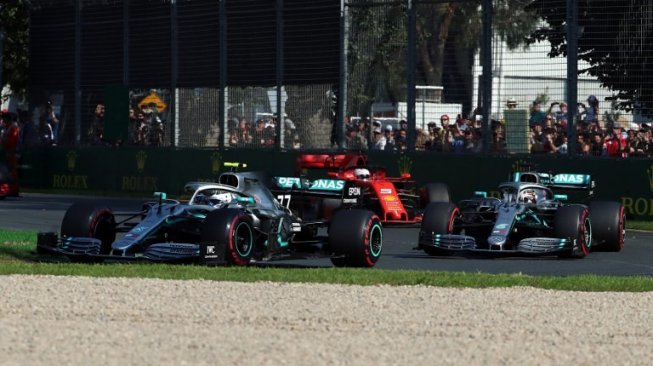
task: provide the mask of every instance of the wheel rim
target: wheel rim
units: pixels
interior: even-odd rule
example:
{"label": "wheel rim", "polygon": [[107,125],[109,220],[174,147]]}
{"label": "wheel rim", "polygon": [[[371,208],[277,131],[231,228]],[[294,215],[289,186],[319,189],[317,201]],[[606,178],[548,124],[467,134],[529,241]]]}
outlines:
{"label": "wheel rim", "polygon": [[381,227],[378,223],[373,225],[370,231],[370,237],[369,242],[370,252],[373,257],[379,257],[381,253],[383,244],[383,236]]}
{"label": "wheel rim", "polygon": [[589,218],[586,213],[584,216],[582,231],[581,233],[581,237],[583,241],[582,246],[582,250],[586,255],[589,254],[589,249],[591,248],[592,240],[592,232],[591,223]]}
{"label": "wheel rim", "polygon": [[619,249],[623,248],[625,240],[626,233],[625,224],[626,219],[624,209],[624,207],[621,207],[620,211],[619,230],[620,235],[619,240]]}
{"label": "wheel rim", "polygon": [[239,256],[244,257],[248,257],[252,251],[253,245],[253,238],[252,231],[249,224],[246,222],[239,222],[236,226],[234,231],[233,238],[234,247]]}

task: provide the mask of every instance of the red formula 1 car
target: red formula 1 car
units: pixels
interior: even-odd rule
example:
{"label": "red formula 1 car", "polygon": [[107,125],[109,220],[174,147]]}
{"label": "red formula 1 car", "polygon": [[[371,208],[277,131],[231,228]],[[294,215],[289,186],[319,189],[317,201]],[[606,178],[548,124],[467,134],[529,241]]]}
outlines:
{"label": "red formula 1 car", "polygon": [[423,209],[431,202],[451,202],[447,185],[440,183],[430,183],[417,190],[415,181],[411,180],[411,175],[405,172],[399,177],[387,177],[385,168],[369,165],[367,156],[358,154],[348,153],[350,154],[304,154],[299,156],[297,160],[297,168],[302,172],[311,169],[325,169],[329,177],[347,181],[355,181],[357,186],[364,187],[362,205],[376,213],[384,224],[415,224],[421,222]]}

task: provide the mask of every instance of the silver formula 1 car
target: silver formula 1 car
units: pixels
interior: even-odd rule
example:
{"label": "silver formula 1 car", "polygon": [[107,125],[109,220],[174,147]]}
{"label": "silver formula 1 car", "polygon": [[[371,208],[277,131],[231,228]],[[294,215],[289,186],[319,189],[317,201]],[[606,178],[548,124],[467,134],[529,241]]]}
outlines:
{"label": "silver formula 1 car", "polygon": [[[292,179],[293,185],[279,184],[279,189],[286,188],[279,201],[268,189],[266,180],[261,174],[250,172],[230,172],[221,174],[217,183],[188,182],[186,189],[193,194],[187,203],[166,199],[164,194],[160,193],[158,202],[146,203],[140,212],[114,212],[103,204],[81,203],[72,205],[64,216],[59,237],[56,233],[39,233],[37,246],[38,252],[63,254],[74,261],[133,260],[145,260],[167,262],[198,262],[210,265],[219,264],[246,265],[253,261],[300,258],[329,257],[335,266],[373,267],[381,255],[383,240],[382,226],[379,219],[373,212],[355,208],[361,190],[349,182],[327,179],[311,181],[301,178],[275,178],[275,182],[285,182]],[[342,201],[336,210],[326,217],[318,210],[311,209],[326,199]]]}
{"label": "silver formula 1 car", "polygon": [[495,255],[553,255],[561,257],[583,258],[592,250],[620,251],[623,247],[625,234],[625,221],[624,206],[617,202],[595,201],[588,204],[570,204],[566,202],[568,196],[564,194],[554,194],[554,190],[585,190],[590,197],[594,184],[589,175],[577,174],[553,174],[532,172],[514,173],[512,181],[503,183],[499,186],[500,198],[488,197],[486,192],[477,192],[477,197],[461,201],[458,205],[447,203],[431,203],[426,208],[419,235],[418,248],[431,255],[450,255],[456,252],[471,252]]}

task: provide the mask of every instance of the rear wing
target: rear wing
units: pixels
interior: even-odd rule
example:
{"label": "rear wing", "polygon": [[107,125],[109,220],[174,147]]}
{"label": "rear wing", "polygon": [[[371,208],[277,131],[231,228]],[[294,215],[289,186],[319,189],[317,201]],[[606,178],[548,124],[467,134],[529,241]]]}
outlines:
{"label": "rear wing", "polygon": [[555,174],[532,172],[515,172],[513,175],[513,182],[526,182],[542,184],[552,189],[575,190],[587,190],[591,194],[595,184],[590,175],[586,174],[563,173]]}
{"label": "rear wing", "polygon": [[349,153],[351,154],[302,154],[298,156],[296,165],[298,170],[307,169],[329,169],[336,170],[349,168],[359,166],[363,166],[367,165],[367,157],[363,155]]}

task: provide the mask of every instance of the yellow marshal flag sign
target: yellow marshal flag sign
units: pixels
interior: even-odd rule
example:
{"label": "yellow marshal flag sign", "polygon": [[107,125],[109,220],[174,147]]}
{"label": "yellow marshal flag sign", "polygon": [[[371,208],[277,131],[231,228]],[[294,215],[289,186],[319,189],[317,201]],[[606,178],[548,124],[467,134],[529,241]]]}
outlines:
{"label": "yellow marshal flag sign", "polygon": [[150,104],[154,103],[156,105],[158,113],[160,113],[167,108],[167,106],[160,98],[155,92],[151,92],[150,94],[140,101],[139,106],[142,110],[149,108]]}

